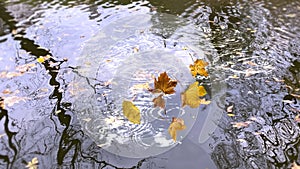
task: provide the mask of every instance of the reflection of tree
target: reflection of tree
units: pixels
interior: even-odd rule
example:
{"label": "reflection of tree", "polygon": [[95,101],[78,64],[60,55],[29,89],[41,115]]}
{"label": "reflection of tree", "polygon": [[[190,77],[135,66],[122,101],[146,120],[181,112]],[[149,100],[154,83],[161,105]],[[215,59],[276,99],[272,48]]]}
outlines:
{"label": "reflection of tree", "polygon": [[[104,167],[109,166],[113,168],[118,168],[118,167],[104,160],[98,155],[105,153],[103,150],[96,146],[83,133],[78,123],[72,123],[73,115],[70,109],[71,103],[62,102],[65,93],[59,89],[63,86],[62,85],[66,86],[68,84],[63,84],[57,80],[57,78],[61,70],[61,65],[65,62],[50,58],[50,59],[42,63],[43,67],[50,74],[49,85],[53,87],[53,91],[48,98],[54,101],[54,106],[48,118],[32,121],[27,124],[22,125],[22,128],[17,132],[11,131],[12,125],[10,121],[9,112],[5,109],[1,107],[0,121],[4,120],[4,130],[7,137],[7,143],[2,137],[1,139],[2,143],[0,153],[0,159],[7,164],[0,163],[4,165],[8,168],[13,168],[21,163],[25,166],[29,159],[36,156],[41,157],[39,162],[42,167],[40,168],[49,168],[53,163],[51,158],[55,157],[56,163],[60,166],[72,166],[73,169],[77,164],[83,160],[88,161],[88,164]],[[52,55],[49,50],[41,49],[34,41],[23,36],[14,36],[14,40],[20,43],[21,48],[37,58],[40,56]],[[19,28],[16,25],[15,18],[9,13],[0,1],[0,17],[8,27],[9,31],[11,32]],[[147,160],[143,159],[134,166],[128,168],[138,168]],[[92,156],[94,150],[97,155],[96,157]],[[86,152],[86,148],[93,148]],[[24,30],[18,33],[25,34]]]}
{"label": "reflection of tree", "polygon": [[[9,120],[8,111],[2,107],[0,107],[0,121],[4,118],[5,118],[4,123],[4,130],[8,138],[8,147],[6,147],[6,151],[7,155],[3,154],[0,154],[0,159],[7,163],[7,168],[11,167],[14,163],[15,162],[18,151],[18,150],[15,143],[15,135],[17,134],[16,132],[12,132],[9,128],[10,123]],[[3,100],[4,99],[0,98],[0,102],[3,102]],[[11,152],[13,154],[10,156]]]}
{"label": "reflection of tree", "polygon": [[[240,100],[235,105],[234,113],[237,115],[233,117],[223,117],[222,122],[224,122],[219,124],[225,139],[216,138],[222,141],[215,146],[212,155],[212,157],[216,164],[220,168],[224,168],[224,166],[237,166],[237,168],[290,168],[291,163],[295,161],[299,162],[299,151],[298,151],[300,142],[299,135],[300,135],[299,124],[295,119],[299,112],[299,99],[297,100],[292,94],[286,94],[282,88],[282,84],[273,80],[267,83],[264,82],[269,77],[261,77],[261,79],[256,79],[252,77],[243,80],[240,84],[235,81],[229,81],[227,101]],[[237,128],[233,127],[231,123],[236,121],[243,122],[248,121],[249,123],[248,127]],[[291,77],[295,77],[294,73],[297,71],[294,65],[289,68],[290,72],[286,74],[292,74]],[[248,94],[257,91],[261,88],[265,90],[254,95]],[[278,103],[277,100],[285,100],[286,102]],[[233,159],[233,155],[240,158]],[[228,151],[235,153],[227,154]],[[289,82],[295,80],[290,78]],[[236,94],[232,94],[233,90]],[[251,86],[250,84],[256,84]]]}

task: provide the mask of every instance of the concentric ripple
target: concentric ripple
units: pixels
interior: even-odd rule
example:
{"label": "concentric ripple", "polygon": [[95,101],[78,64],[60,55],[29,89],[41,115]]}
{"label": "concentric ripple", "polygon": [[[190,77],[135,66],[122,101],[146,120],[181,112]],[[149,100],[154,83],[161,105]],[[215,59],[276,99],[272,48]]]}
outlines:
{"label": "concentric ripple", "polygon": [[[209,61],[208,58],[204,58],[204,53],[198,44],[203,44],[207,45],[201,37],[196,27],[190,26],[186,27],[185,22],[178,18],[170,15],[148,15],[144,14],[120,19],[106,26],[93,38],[87,42],[81,57],[77,58],[82,68],[79,68],[79,76],[75,80],[76,84],[73,90],[77,93],[74,106],[82,125],[84,131],[101,147],[115,154],[123,156],[137,158],[153,156],[164,152],[172,148],[184,138],[185,138],[195,123],[198,115],[198,109],[194,109],[187,107],[181,108],[181,93],[195,80],[190,73],[189,66],[196,58],[201,58]],[[178,81],[175,94],[164,96],[166,101],[166,111],[159,108],[154,108],[152,100],[157,96],[149,92],[147,89],[153,87],[154,82],[153,78],[158,76],[161,72],[166,72],[173,79]],[[122,107],[123,100],[130,100],[138,107],[141,112],[141,124],[134,124],[128,121],[123,114]],[[171,123],[172,117],[177,117],[182,118],[185,122],[187,129],[179,132],[177,136],[177,142],[174,142],[169,135],[168,128]],[[198,34],[193,39],[192,33]],[[203,138],[207,140],[207,132]],[[213,126],[210,131],[214,129]]]}

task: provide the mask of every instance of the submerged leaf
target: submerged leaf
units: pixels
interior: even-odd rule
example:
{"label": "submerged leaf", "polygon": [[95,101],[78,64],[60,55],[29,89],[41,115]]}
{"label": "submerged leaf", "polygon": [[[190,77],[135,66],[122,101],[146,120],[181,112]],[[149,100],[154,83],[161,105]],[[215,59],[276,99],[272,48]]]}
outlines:
{"label": "submerged leaf", "polygon": [[191,73],[194,77],[198,75],[204,76],[208,76],[208,72],[205,69],[205,68],[208,64],[209,63],[201,59],[197,59],[194,63],[194,64],[189,66],[190,68]]}
{"label": "submerged leaf", "polygon": [[168,130],[169,133],[173,140],[176,141],[177,137],[177,132],[178,130],[182,130],[186,129],[186,125],[185,127],[183,119],[173,117],[172,122],[169,127]]}
{"label": "submerged leaf", "polygon": [[165,101],[163,97],[163,94],[162,94],[157,97],[153,99],[154,107],[160,107],[161,109],[165,109]]}
{"label": "submerged leaf", "polygon": [[188,87],[188,88],[185,92],[181,94],[182,102],[182,107],[183,107],[187,105],[191,107],[192,108],[196,108],[201,104],[210,104],[210,101],[203,99],[198,98],[205,95],[201,95],[199,94],[204,94],[203,90],[204,90],[206,94],[206,92],[204,88],[198,86],[199,84],[200,83],[196,81]]}
{"label": "submerged leaf", "polygon": [[167,74],[166,72],[162,73],[161,73],[157,79],[155,77],[154,82],[154,89],[151,91],[155,92],[160,91],[166,94],[171,94],[175,93],[175,89],[174,89],[176,86],[177,85],[177,81],[175,80],[171,80]]}
{"label": "submerged leaf", "polygon": [[122,104],[123,113],[126,118],[131,122],[135,124],[140,124],[140,110],[130,101],[128,101],[124,100]]}

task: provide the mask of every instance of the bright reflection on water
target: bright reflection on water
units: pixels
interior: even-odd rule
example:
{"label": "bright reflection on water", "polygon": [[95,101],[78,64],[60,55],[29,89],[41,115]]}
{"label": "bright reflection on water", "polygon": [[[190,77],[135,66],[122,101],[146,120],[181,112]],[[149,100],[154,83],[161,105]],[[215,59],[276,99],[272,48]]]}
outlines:
{"label": "bright reflection on water", "polygon": [[[198,169],[200,163],[202,168],[291,168],[292,163],[299,163],[299,105],[300,71],[299,52],[300,41],[299,27],[300,4],[298,0],[280,1],[273,0],[259,1],[254,0],[210,1],[196,1],[192,0],[119,2],[115,1],[28,1],[0,1],[0,97],[6,101],[5,109],[1,109],[0,145],[0,168],[23,168],[36,156],[39,162],[38,168],[170,168],[174,169],[181,168]],[[90,84],[85,87],[88,91],[93,90],[100,95],[105,91],[103,87],[113,77],[126,78],[121,73],[112,72],[110,67],[105,67],[106,60],[111,59],[111,64],[120,63],[113,66],[121,68],[126,59],[122,56],[132,52],[131,44],[138,44],[139,50],[135,55],[142,57],[143,49],[156,47],[177,52],[176,57],[187,56],[191,53],[193,57],[205,58],[210,64],[209,70],[210,74],[212,104],[206,108],[201,106],[195,117],[195,121],[190,130],[177,146],[162,154],[146,159],[132,159],[116,156],[97,146],[91,132],[86,136],[87,129],[93,126],[82,129],[82,121],[78,112],[78,96],[73,90],[79,86],[73,79],[80,78],[80,83],[86,84],[88,78]],[[175,17],[152,17],[152,23],[162,23],[152,27],[152,32],[139,35],[132,32],[116,34],[115,44],[111,44],[112,37],[103,39],[100,44],[93,43],[93,37],[106,30],[104,35],[108,36],[111,31],[107,26],[119,20],[121,22],[134,15],[160,16],[161,13],[167,13]],[[5,77],[7,72],[20,73],[20,66],[26,64],[32,64],[21,76]],[[91,58],[107,52],[110,45],[118,59],[104,58],[110,55],[102,55],[103,58]],[[49,54],[54,57],[43,64],[37,63],[36,58]],[[140,19],[135,26],[144,29],[149,27],[144,19]],[[188,59],[182,59],[183,67],[187,67],[192,61]],[[88,45],[95,51],[88,50],[91,57],[84,57]],[[181,25],[173,18],[180,18],[187,21]],[[87,65],[91,66],[84,74],[83,67]],[[19,102],[7,102],[15,99],[17,95]],[[188,45],[188,51],[181,50]],[[92,93],[82,93],[88,96]]]}

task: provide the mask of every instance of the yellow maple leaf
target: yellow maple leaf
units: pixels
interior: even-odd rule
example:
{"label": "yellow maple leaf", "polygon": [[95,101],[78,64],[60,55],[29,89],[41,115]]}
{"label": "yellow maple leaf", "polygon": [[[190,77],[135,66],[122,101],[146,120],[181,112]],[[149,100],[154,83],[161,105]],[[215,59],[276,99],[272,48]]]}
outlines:
{"label": "yellow maple leaf", "polygon": [[177,139],[177,131],[186,129],[186,125],[185,127],[183,119],[173,117],[172,120],[172,121],[168,129],[168,131],[173,140],[176,141]]}
{"label": "yellow maple leaf", "polygon": [[[204,94],[203,90],[205,90],[203,86],[203,89],[201,86],[199,89],[199,82],[196,81],[188,87],[188,88],[185,92],[181,94],[182,102],[182,107],[186,106],[187,105],[191,107],[192,108],[196,108],[201,104],[210,104],[210,101],[204,99],[200,99],[199,97],[203,96],[199,94]],[[205,92],[206,94],[206,91]]]}
{"label": "yellow maple leaf", "polygon": [[161,73],[157,79],[155,77],[154,82],[154,89],[152,89],[149,91],[156,93],[158,91],[160,91],[166,94],[171,94],[175,93],[175,88],[174,90],[175,86],[176,88],[177,82],[176,80],[171,80],[167,74],[168,73],[164,72],[162,73]]}
{"label": "yellow maple leaf", "polygon": [[195,77],[197,75],[206,76],[207,78],[208,74],[208,73],[205,68],[208,64],[209,63],[201,59],[197,59],[194,63],[192,66],[192,64],[188,67],[190,67],[191,74]]}
{"label": "yellow maple leaf", "polygon": [[34,158],[29,162],[28,163],[26,166],[26,168],[33,169],[37,169],[38,168],[37,164],[38,166],[38,160],[36,157]]}
{"label": "yellow maple leaf", "polygon": [[135,124],[140,124],[140,118],[141,120],[140,114],[140,110],[130,101],[128,101],[124,100],[122,104],[123,113],[126,118],[131,122]]}

